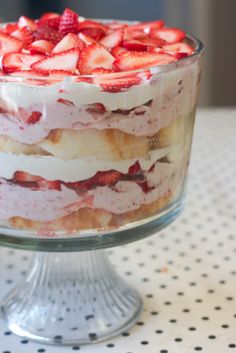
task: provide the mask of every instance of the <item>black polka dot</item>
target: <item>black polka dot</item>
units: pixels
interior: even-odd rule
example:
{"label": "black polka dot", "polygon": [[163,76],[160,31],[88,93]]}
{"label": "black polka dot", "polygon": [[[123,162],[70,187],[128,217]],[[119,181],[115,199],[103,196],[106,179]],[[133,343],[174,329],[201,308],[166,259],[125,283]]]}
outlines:
{"label": "black polka dot", "polygon": [[202,347],[198,346],[197,345],[194,349],[197,351],[201,351],[202,349]]}
{"label": "black polka dot", "polygon": [[169,322],[172,323],[176,323],[178,321],[175,319],[170,319]]}
{"label": "black polka dot", "polygon": [[20,342],[23,344],[27,344],[28,342],[29,341],[25,339]]}
{"label": "black polka dot", "polygon": [[78,346],[74,346],[73,345],[72,350],[80,350],[80,347]]}
{"label": "black polka dot", "polygon": [[230,327],[228,326],[230,325],[225,324],[224,323],[221,327],[225,329]]}
{"label": "black polka dot", "polygon": [[216,306],[216,307],[213,308],[218,311],[222,309],[220,306]]}
{"label": "black polka dot", "polygon": [[160,334],[164,333],[163,332],[163,330],[156,330],[155,333]]}
{"label": "black polka dot", "polygon": [[150,343],[147,341],[141,341],[140,343],[143,345],[148,345]]}
{"label": "black polka dot", "polygon": [[11,331],[8,331],[4,332],[4,336],[5,334],[7,336],[12,334],[12,332]]}
{"label": "black polka dot", "polygon": [[122,336],[126,337],[130,336],[130,333],[128,332],[124,332],[123,331]]}
{"label": "black polka dot", "polygon": [[165,350],[160,350],[160,353],[168,353],[168,350],[167,350],[163,349]]}
{"label": "black polka dot", "polygon": [[139,326],[145,325],[144,324],[144,322],[139,321],[135,324]]}
{"label": "black polka dot", "polygon": [[182,338],[175,338],[175,341],[178,342],[182,342]]}
{"label": "black polka dot", "polygon": [[214,335],[209,335],[208,338],[211,339],[216,339],[216,336]]}
{"label": "black polka dot", "polygon": [[151,315],[158,315],[158,312],[157,311],[153,311],[152,310]]}
{"label": "black polka dot", "polygon": [[43,348],[41,348],[36,351],[39,353],[43,353],[47,351]]}
{"label": "black polka dot", "polygon": [[108,343],[110,344],[107,344],[108,349],[109,348],[113,348],[115,345],[112,343]]}
{"label": "black polka dot", "polygon": [[228,345],[230,349],[231,348],[236,348],[236,344],[231,343],[231,344]]}
{"label": "black polka dot", "polygon": [[203,321],[208,321],[209,319],[210,318],[205,316],[203,317],[202,318]]}
{"label": "black polka dot", "polygon": [[191,331],[195,331],[197,329],[194,327],[189,327],[188,329]]}

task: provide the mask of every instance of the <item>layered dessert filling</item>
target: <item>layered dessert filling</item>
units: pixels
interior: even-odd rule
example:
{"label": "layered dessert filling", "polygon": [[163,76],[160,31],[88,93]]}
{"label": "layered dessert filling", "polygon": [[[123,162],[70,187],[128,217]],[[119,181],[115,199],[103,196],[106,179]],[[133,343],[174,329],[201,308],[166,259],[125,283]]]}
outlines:
{"label": "layered dessert filling", "polygon": [[194,57],[195,49],[181,29],[165,27],[163,21],[128,24],[117,22],[104,23],[82,18],[67,8],[62,14],[48,13],[36,21],[23,16],[15,23],[5,25],[0,31],[0,51],[2,66],[0,74],[0,222],[5,225],[18,228],[33,229],[76,230],[117,228],[125,224],[157,214],[172,204],[181,193],[188,167],[193,125],[199,82],[199,61]]}

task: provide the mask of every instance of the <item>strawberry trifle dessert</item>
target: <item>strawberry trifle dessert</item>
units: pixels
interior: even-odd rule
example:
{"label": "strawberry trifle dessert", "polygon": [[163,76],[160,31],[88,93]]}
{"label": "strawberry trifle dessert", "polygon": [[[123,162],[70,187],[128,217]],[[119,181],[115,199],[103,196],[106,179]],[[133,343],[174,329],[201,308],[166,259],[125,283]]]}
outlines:
{"label": "strawberry trifle dessert", "polygon": [[179,29],[166,27],[163,20],[140,23],[125,23],[118,21],[99,21],[84,18],[67,8],[62,14],[46,13],[38,21],[23,16],[16,22],[2,25],[0,29],[0,53],[1,57],[0,86],[0,224],[12,228],[34,230],[72,231],[118,229],[125,225],[159,216],[171,209],[182,197],[188,167],[194,118],[199,85],[201,64],[198,42]]}

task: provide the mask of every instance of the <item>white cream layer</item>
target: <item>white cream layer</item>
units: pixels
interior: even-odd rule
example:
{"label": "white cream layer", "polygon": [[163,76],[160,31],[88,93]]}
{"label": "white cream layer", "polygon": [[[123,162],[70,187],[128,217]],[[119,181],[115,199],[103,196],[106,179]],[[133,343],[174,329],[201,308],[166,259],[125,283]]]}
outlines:
{"label": "white cream layer", "polygon": [[174,146],[155,150],[149,152],[145,158],[139,158],[118,161],[98,160],[93,158],[65,160],[49,156],[35,156],[19,154],[6,153],[0,152],[0,177],[7,179],[12,179],[16,171],[22,171],[39,176],[48,180],[58,180],[66,182],[74,182],[87,179],[95,175],[99,171],[105,171],[113,169],[126,174],[130,166],[132,166],[138,159],[142,169],[147,170],[158,160],[164,157],[174,149]]}

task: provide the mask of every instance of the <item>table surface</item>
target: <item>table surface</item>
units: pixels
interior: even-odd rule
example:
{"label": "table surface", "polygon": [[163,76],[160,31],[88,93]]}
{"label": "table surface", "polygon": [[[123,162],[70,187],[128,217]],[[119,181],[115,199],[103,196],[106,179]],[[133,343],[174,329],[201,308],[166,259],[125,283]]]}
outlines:
{"label": "table surface", "polygon": [[[17,337],[9,332],[2,321],[0,321],[0,353],[32,353],[36,352],[65,353],[76,351],[87,353],[186,353],[198,351],[209,353],[228,353],[236,351],[236,181],[236,109],[198,110],[190,172],[190,178],[186,208],[181,216],[165,230],[147,239],[109,251],[111,258],[119,273],[139,289],[144,301],[144,310],[137,324],[128,332],[111,340],[91,346],[57,347],[39,345]],[[25,275],[31,256],[30,252],[12,250],[1,248],[0,253],[0,299]]]}

